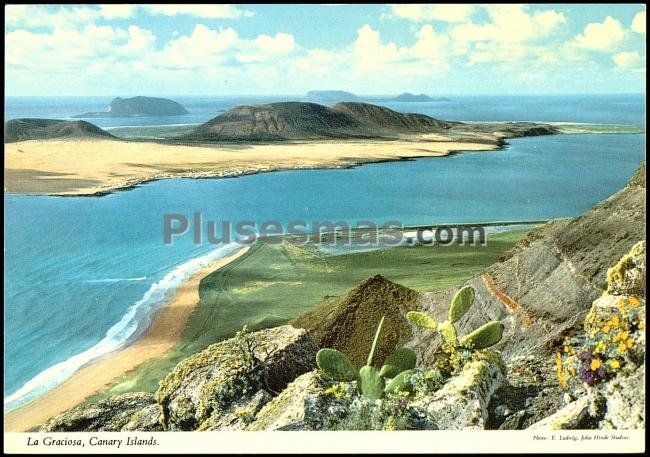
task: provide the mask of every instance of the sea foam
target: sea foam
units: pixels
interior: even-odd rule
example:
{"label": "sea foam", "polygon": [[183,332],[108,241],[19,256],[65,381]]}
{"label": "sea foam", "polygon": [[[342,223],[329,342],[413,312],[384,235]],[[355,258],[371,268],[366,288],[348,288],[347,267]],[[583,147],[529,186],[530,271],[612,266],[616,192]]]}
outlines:
{"label": "sea foam", "polygon": [[[16,408],[53,388],[74,374],[77,370],[99,358],[126,346],[142,335],[152,322],[155,312],[161,309],[166,302],[173,296],[177,288],[183,284],[193,274],[217,260],[229,256],[243,247],[236,243],[230,243],[201,256],[189,260],[179,265],[168,273],[159,281],[151,285],[143,297],[131,306],[121,320],[112,326],[106,333],[102,340],[90,348],[44,370],[28,381],[19,389],[4,399],[5,411]],[[141,278],[125,278],[121,280],[138,280]]]}

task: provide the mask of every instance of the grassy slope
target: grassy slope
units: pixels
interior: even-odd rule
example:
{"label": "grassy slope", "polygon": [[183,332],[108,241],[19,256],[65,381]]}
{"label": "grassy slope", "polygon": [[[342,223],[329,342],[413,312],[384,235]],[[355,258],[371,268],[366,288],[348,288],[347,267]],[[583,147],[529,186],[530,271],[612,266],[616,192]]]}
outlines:
{"label": "grassy slope", "polygon": [[89,400],[94,401],[109,395],[130,391],[156,391],[159,380],[181,360],[213,343],[230,337],[246,323],[251,329],[281,325],[329,297],[344,294],[368,277],[380,274],[390,280],[419,291],[436,291],[458,284],[493,263],[526,234],[525,230],[488,235],[487,246],[458,246],[430,247],[426,246],[404,247],[329,257],[315,256],[312,250],[289,245],[258,244],[246,255],[204,279],[200,286],[201,301],[189,321],[182,339],[167,357],[148,362],[116,383],[105,391]]}

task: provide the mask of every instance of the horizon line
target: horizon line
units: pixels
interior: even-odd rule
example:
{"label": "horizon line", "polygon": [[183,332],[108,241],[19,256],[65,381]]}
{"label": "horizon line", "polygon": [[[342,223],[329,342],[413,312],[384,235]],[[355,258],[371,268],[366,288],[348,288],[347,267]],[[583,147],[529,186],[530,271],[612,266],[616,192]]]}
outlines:
{"label": "horizon line", "polygon": [[[243,97],[306,97],[307,93],[295,94],[280,93],[276,94],[255,94],[251,93],[231,94],[166,94],[162,93],[152,94],[147,94],[137,93],[129,94],[121,93],[120,95],[112,94],[85,94],[81,95],[77,94],[39,95],[29,94],[9,95],[5,94],[5,99],[9,98],[30,97],[48,97],[55,98],[78,97],[130,97],[135,96],[158,97],[222,97],[226,98]],[[480,96],[500,96],[507,97],[530,96],[594,96],[617,95],[646,95],[646,92],[585,92],[559,93],[550,92],[548,93],[521,93],[517,94],[507,93],[462,93],[434,94],[420,93],[432,97],[457,97]],[[376,97],[397,96],[408,92],[394,93],[361,94],[348,91],[339,90],[344,92],[348,92],[360,98],[367,97]],[[317,91],[330,91],[330,89],[319,90]],[[337,89],[331,89],[331,91],[340,91]],[[420,95],[413,92],[410,93]]]}

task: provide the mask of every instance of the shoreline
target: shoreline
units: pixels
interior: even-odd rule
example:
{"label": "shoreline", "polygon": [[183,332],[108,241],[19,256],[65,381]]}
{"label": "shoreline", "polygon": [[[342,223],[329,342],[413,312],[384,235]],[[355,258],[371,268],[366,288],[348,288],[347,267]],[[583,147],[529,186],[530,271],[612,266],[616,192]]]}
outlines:
{"label": "shoreline", "polygon": [[234,254],[216,260],[209,265],[191,275],[176,291],[174,295],[156,315],[151,325],[141,337],[128,346],[105,356],[80,369],[69,378],[42,395],[28,403],[4,414],[4,432],[27,431],[45,422],[51,418],[76,406],[121,376],[136,368],[146,361],[162,356],[174,347],[181,337],[189,318],[199,301],[199,286],[202,279],[239,258],[250,250],[250,246],[245,246]]}
{"label": "shoreline", "polygon": [[426,157],[440,157],[462,152],[491,151],[503,149],[501,144],[453,140],[449,138],[431,138],[421,137],[416,139],[357,141],[346,141],[268,144],[204,146],[175,145],[151,142],[136,142],[117,140],[33,140],[5,144],[5,194],[64,196],[89,196],[98,197],[135,188],[145,183],[173,178],[205,179],[230,178],[276,171],[351,168],[365,164],[409,160]]}

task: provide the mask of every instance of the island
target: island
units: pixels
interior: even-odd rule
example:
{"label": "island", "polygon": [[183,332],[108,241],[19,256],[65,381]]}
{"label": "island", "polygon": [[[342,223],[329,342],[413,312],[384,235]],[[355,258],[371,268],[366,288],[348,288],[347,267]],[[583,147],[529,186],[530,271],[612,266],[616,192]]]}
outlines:
{"label": "island", "polygon": [[407,92],[404,92],[396,97],[388,100],[392,101],[405,102],[423,102],[446,101],[450,101],[450,99],[443,97],[431,97],[425,94],[420,94],[418,95]]}
{"label": "island", "polygon": [[169,99],[153,97],[138,96],[127,98],[116,97],[109,105],[107,111],[101,112],[88,112],[73,116],[75,118],[102,118],[125,117],[167,116],[172,116],[189,114],[187,110],[179,103]]}
{"label": "island", "polygon": [[184,133],[162,139],[139,140],[119,138],[86,121],[38,120],[17,119],[5,122],[5,192],[57,195],[102,195],[154,180],[176,177],[197,178],[238,176],[274,170],[353,167],[365,163],[423,157],[444,156],[459,151],[483,151],[503,148],[506,138],[562,133],[556,126],[542,123],[522,122],[498,122],[470,123],[440,120],[423,114],[397,112],[385,107],[366,103],[350,102],[338,103],[330,107],[314,103],[300,102],[282,102],[266,104],[237,106]]}

